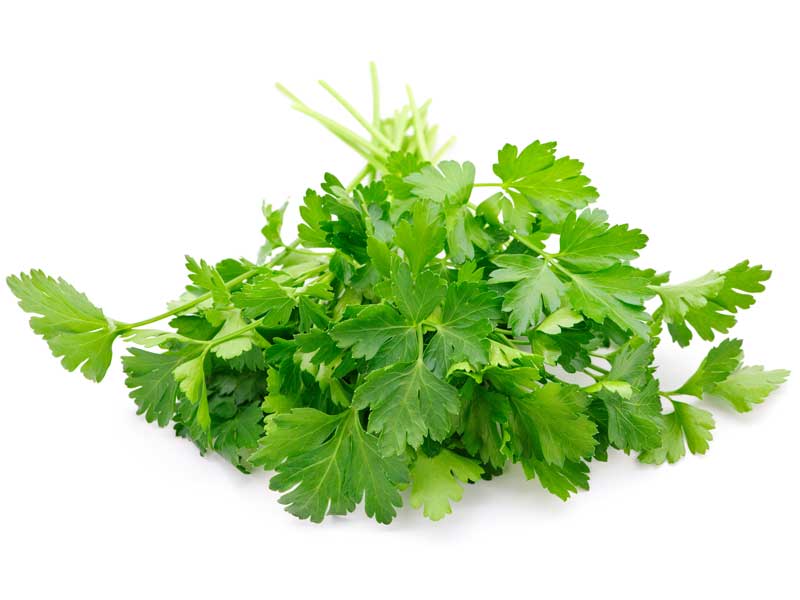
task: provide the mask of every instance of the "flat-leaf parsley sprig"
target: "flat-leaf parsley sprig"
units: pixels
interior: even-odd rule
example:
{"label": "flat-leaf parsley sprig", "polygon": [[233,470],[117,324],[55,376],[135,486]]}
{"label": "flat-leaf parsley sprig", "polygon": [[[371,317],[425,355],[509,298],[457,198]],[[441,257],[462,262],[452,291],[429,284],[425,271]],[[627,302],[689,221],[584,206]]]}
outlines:
{"label": "flat-leaf parsley sprig", "polygon": [[590,462],[606,460],[610,448],[636,454],[641,462],[657,464],[708,451],[715,419],[695,402],[714,395],[741,413],[750,410],[784,381],[789,372],[745,365],[741,339],[722,339],[678,389],[661,390],[653,354],[665,333],[682,347],[699,338],[713,343],[735,325],[738,312],[752,305],[771,272],[747,261],[682,282],[669,282],[669,275],[632,265],[649,239],[638,228],[610,223],[606,211],[589,207],[599,196],[578,160],[558,155],[555,142],[502,146],[493,167],[497,180],[476,183],[474,164],[440,160],[454,140],[437,145],[437,128],[428,123],[429,102],[418,103],[409,87],[406,105],[388,115],[382,111],[375,66],[371,66],[372,113],[366,117],[325,81],[321,85],[353,118],[360,132],[325,116],[279,85],[293,107],[321,124],[365,160],[364,168],[346,183],[327,173],[319,190],[305,191],[296,241],[285,243],[282,230],[285,207],[264,206],[263,244],[255,261],[228,258],[215,264],[187,257],[188,286],[163,314],[131,322],[113,319],[67,282],[36,269],[7,279],[22,309],[34,315],[29,322],[67,369],[100,382],[109,367],[115,342],[130,345],[122,359],[130,394],[144,418],[193,441],[202,453],[216,451],[245,473],[260,468],[276,471],[269,482],[291,514],[317,522],[329,514],[346,514],[362,504],[368,516],[389,524],[408,492],[410,504],[435,521],[447,515],[468,484],[500,475],[512,463],[520,463],[526,475],[563,500],[589,485]]}

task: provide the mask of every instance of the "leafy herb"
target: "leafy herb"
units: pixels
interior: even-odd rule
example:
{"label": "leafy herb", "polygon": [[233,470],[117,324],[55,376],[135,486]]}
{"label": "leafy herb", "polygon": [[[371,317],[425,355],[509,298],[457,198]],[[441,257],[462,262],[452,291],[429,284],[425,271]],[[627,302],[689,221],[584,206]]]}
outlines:
{"label": "leafy herb", "polygon": [[[231,258],[215,263],[187,258],[189,284],[184,295],[160,315],[134,322],[114,321],[68,283],[35,270],[7,279],[23,310],[33,314],[31,325],[70,372],[78,368],[89,380],[100,381],[106,374],[117,338],[132,345],[121,360],[138,414],[162,427],[170,424],[203,452],[218,452],[245,474],[258,467],[276,471],[269,484],[291,514],[317,522],[329,514],[346,514],[362,502],[367,515],[388,524],[396,515],[407,487],[411,505],[435,521],[448,515],[468,484],[500,475],[510,464],[520,463],[526,475],[563,500],[589,485],[590,462],[605,459],[610,448],[636,453],[642,462],[657,464],[708,451],[714,416],[687,400],[719,396],[739,412],[749,411],[784,381],[789,372],[744,365],[741,340],[723,339],[678,389],[663,392],[656,376],[655,354],[664,330],[683,347],[698,337],[709,342],[733,328],[738,311],[751,306],[771,273],[746,261],[680,284],[632,263],[649,240],[640,230],[609,222],[607,212],[587,207],[599,197],[578,160],[558,155],[555,142],[502,146],[493,169],[498,181],[476,182],[474,164],[440,160],[452,141],[436,146],[436,128],[428,124],[428,103],[417,104],[409,88],[407,105],[383,117],[373,66],[373,115],[367,119],[327,84],[322,84],[366,132],[362,135],[317,112],[279,85],[297,110],[313,118],[365,159],[365,167],[347,184],[327,173],[319,189],[305,192],[296,242],[286,243],[282,228],[286,207],[263,206],[263,242],[256,263]],[[165,320],[169,329],[147,328]]]}

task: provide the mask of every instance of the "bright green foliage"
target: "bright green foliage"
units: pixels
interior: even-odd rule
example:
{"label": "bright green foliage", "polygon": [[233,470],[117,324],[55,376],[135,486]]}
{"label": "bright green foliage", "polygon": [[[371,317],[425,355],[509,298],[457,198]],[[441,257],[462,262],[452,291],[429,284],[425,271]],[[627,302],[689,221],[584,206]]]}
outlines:
{"label": "bright green foliage", "polygon": [[522,460],[523,468],[528,479],[538,478],[541,485],[550,492],[565,501],[580,489],[589,490],[589,466],[583,461],[565,463],[561,467],[532,458]]}
{"label": "bright green foliage", "polygon": [[144,414],[148,422],[156,421],[162,427],[168,424],[174,414],[178,388],[178,382],[172,372],[187,358],[178,352],[155,353],[132,347],[128,356],[123,356],[123,368],[127,375],[126,384],[131,390],[130,394],[139,408],[136,414]]}
{"label": "bright green foliage", "polygon": [[[356,411],[347,411],[334,416],[324,415],[313,409],[297,409],[286,415],[279,415],[270,420],[263,445],[269,458],[268,464],[278,472],[270,481],[271,488],[285,493],[280,500],[294,516],[320,522],[326,514],[345,514],[352,511],[363,498],[367,515],[382,523],[389,523],[396,514],[395,508],[402,505],[397,486],[408,481],[408,471],[404,461],[397,457],[385,457],[380,453],[377,439],[362,429]],[[264,453],[264,449],[253,459],[259,461]]]}
{"label": "bright green foliage", "polygon": [[477,367],[487,364],[489,347],[488,336],[493,330],[493,323],[501,318],[498,297],[483,284],[463,282],[449,285],[439,321],[434,321],[435,333],[425,349],[425,361],[432,371],[441,376],[445,375],[451,367],[460,362],[466,362]]}
{"label": "bright green foliage", "polygon": [[329,119],[281,87],[296,108],[316,120],[365,160],[365,166],[352,181],[325,172],[319,188],[304,192],[296,242],[282,231],[286,207],[262,206],[262,244],[256,262],[230,258],[214,263],[187,257],[188,284],[185,293],[162,313],[136,322],[113,321],[71,285],[35,269],[7,280],[22,309],[33,314],[30,323],[66,368],[99,382],[112,360],[112,343],[118,338],[130,347],[122,359],[126,385],[140,415],[192,442],[202,454],[216,452],[245,474],[258,467],[275,471],[269,484],[292,515],[319,523],[326,515],[351,513],[361,503],[367,516],[389,524],[406,498],[433,521],[449,514],[468,486],[500,475],[515,462],[547,491],[564,500],[589,486],[589,466],[615,450],[637,454],[641,462],[657,464],[708,451],[715,423],[710,412],[692,403],[710,396],[721,398],[739,413],[749,411],[786,380],[789,372],[744,365],[741,340],[722,340],[678,389],[664,392],[657,377],[655,355],[664,332],[683,347],[696,337],[709,341],[733,328],[739,310],[750,307],[771,273],[747,262],[682,283],[668,283],[668,276],[633,264],[649,239],[637,228],[610,222],[607,212],[587,207],[599,197],[578,160],[557,155],[555,143],[534,142],[520,149],[507,143],[498,153],[494,181],[476,182],[476,167],[470,162],[439,161],[445,146],[435,146],[435,128],[427,122],[427,103],[410,102],[389,116],[381,115],[375,85],[375,118],[368,119],[324,84],[364,130],[363,134]]}
{"label": "bright green foliage", "polygon": [[568,291],[568,297],[574,309],[582,313],[587,317],[599,323],[607,319],[613,322],[620,328],[644,338],[648,337],[648,326],[649,317],[643,308],[644,302],[654,294],[649,287],[655,276],[653,270],[643,271],[621,263],[604,270],[590,273],[571,274],[571,285]]}
{"label": "bright green foliage", "polygon": [[753,409],[753,405],[762,403],[767,396],[786,380],[789,375],[788,370],[766,370],[761,366],[748,366],[736,370],[724,380],[713,387],[709,393],[727,400],[739,412],[748,412]]}
{"label": "bright green foliage", "polygon": [[722,273],[712,271],[697,279],[680,284],[659,286],[657,291],[663,303],[656,313],[666,321],[671,337],[682,346],[687,346],[693,337],[692,328],[704,340],[713,341],[716,332],[727,333],[736,323],[735,313],[752,305],[755,301],[752,294],[765,290],[763,282],[769,279],[771,272],[763,269],[760,265],[750,266],[749,261],[744,261]]}
{"label": "bright green foliage", "polygon": [[499,268],[492,271],[490,282],[495,283],[515,282],[514,286],[504,294],[503,310],[510,313],[509,322],[515,334],[520,335],[541,321],[543,317],[559,308],[562,296],[566,289],[565,285],[548,267],[546,262],[540,258],[528,255],[512,255],[500,255],[493,260]]}
{"label": "bright green foliage", "polygon": [[554,224],[563,222],[570,212],[582,208],[597,199],[598,194],[595,188],[589,185],[590,180],[582,174],[583,165],[580,161],[566,157],[555,158],[556,142],[542,143],[536,140],[520,152],[514,145],[506,144],[498,153],[498,161],[493,168],[496,175],[502,180],[504,189],[528,202],[532,211],[539,214]]}
{"label": "bright green foliage", "polygon": [[371,372],[356,389],[353,400],[355,408],[370,408],[369,431],[380,435],[381,443],[385,452],[395,454],[403,453],[407,445],[417,449],[427,436],[436,441],[442,441],[450,431],[453,416],[458,412],[458,395],[456,389],[432,373],[420,359],[406,363],[400,363]]}
{"label": "bright green foliage", "polygon": [[715,424],[713,417],[710,412],[683,402],[672,400],[673,412],[663,416],[663,425],[661,442],[659,446],[651,448],[640,454],[639,459],[643,462],[653,464],[660,464],[666,461],[673,464],[685,455],[687,444],[691,454],[703,454],[708,450]]}
{"label": "bright green foliage", "polygon": [[241,308],[244,316],[250,319],[254,319],[268,315],[264,322],[265,326],[276,326],[285,323],[290,317],[295,304],[295,300],[288,295],[286,290],[269,275],[260,275],[244,285],[233,295],[232,300],[235,306]]}
{"label": "bright green foliage", "polygon": [[413,173],[405,177],[406,182],[412,185],[411,193],[417,197],[434,201],[440,203],[445,203],[459,205],[464,204],[469,200],[475,176],[475,166],[468,161],[462,165],[453,161],[442,161],[435,167],[430,165],[422,167],[419,172]]}
{"label": "bright green foliage", "polygon": [[597,426],[590,419],[585,411],[587,402],[585,394],[576,386],[550,382],[530,393],[511,396],[511,417],[508,429],[511,434],[509,444],[515,455],[525,458],[533,457],[559,467],[564,465],[566,461],[577,461],[592,455],[596,442]]}
{"label": "bright green foliage", "polygon": [[19,305],[24,311],[38,315],[30,319],[31,329],[45,339],[54,355],[61,358],[62,365],[70,372],[80,367],[83,374],[89,379],[99,381],[104,377],[112,358],[112,343],[119,333],[116,324],[107,318],[101,310],[92,304],[84,294],[79,292],[63,279],[55,279],[38,270],[33,270],[28,274],[7,277],[7,283],[19,301]]}
{"label": "bright green foliage", "polygon": [[457,454],[444,448],[440,453],[431,458],[421,453],[417,457],[411,470],[411,484],[410,505],[415,508],[423,508],[423,514],[434,521],[440,520],[452,512],[450,502],[460,501],[463,495],[463,489],[459,482],[465,483],[478,481],[484,470],[477,461]]}
{"label": "bright green foliage", "polygon": [[742,346],[742,341],[737,339],[728,339],[710,350],[694,374],[675,392],[701,398],[704,392],[709,392],[714,389],[715,385],[723,381],[740,367],[744,357]]}

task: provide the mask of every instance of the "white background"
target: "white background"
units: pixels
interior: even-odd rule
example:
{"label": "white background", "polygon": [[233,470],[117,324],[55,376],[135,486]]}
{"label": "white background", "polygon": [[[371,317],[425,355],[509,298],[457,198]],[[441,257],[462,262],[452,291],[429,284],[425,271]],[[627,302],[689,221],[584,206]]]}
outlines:
{"label": "white background", "polygon": [[[260,242],[260,201],[294,201],[328,169],[349,179],[361,163],[323,129],[294,112],[272,86],[278,79],[316,106],[336,107],[313,82],[321,77],[368,109],[367,60],[379,63],[387,106],[402,101],[403,83],[413,82],[418,97],[433,97],[432,117],[460,140],[449,157],[476,162],[481,180],[489,176],[494,154],[502,144],[557,139],[563,152],[583,159],[612,218],[642,227],[652,239],[641,263],[686,279],[749,258],[775,269],[767,291],[733,331],[744,338],[747,362],[798,370],[798,105],[798,21],[791,2],[720,3],[302,2],[26,2],[2,2],[0,17],[0,273],[38,267],[66,278],[115,318],[133,320],[154,314],[182,288],[184,253],[212,259],[254,255]],[[4,289],[0,293],[2,392],[0,527],[0,596],[5,598],[288,597],[520,597],[667,598],[728,597],[798,598],[797,435],[800,419],[796,379],[747,416],[716,406],[717,427],[709,454],[656,469],[619,454],[592,469],[592,490],[564,504],[517,473],[469,487],[451,517],[434,524],[407,507],[390,527],[378,526],[359,513],[313,526],[284,513],[264,474],[247,477],[136,416],[116,360],[101,386],[62,370]],[[682,352],[666,342],[657,355],[665,386],[680,383],[709,348],[701,342]]]}

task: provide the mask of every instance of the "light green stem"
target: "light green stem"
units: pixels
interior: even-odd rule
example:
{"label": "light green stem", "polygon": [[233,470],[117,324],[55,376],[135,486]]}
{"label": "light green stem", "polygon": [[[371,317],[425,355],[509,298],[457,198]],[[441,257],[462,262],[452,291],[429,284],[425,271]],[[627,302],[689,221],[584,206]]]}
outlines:
{"label": "light green stem", "polygon": [[414,98],[413,93],[410,86],[406,86],[410,109],[411,109],[416,141],[420,154],[425,161],[430,161],[430,155],[425,138],[425,133],[421,112],[417,107]]}
{"label": "light green stem", "polygon": [[325,81],[319,81],[319,84],[345,108],[372,136],[375,141],[382,144],[386,150],[390,151],[394,149],[392,142],[387,138],[343,97]]}
{"label": "light green stem", "polygon": [[380,127],[381,120],[380,113],[380,103],[379,84],[377,70],[376,66],[374,62],[370,62],[370,73],[372,96],[372,107],[373,111],[372,120],[373,126],[377,128]]}
{"label": "light green stem", "polygon": [[[212,292],[207,292],[190,301],[170,310],[150,318],[133,323],[117,323],[118,329],[121,333],[159,321],[164,319],[187,311],[212,297]],[[264,266],[271,267],[278,264],[292,252],[296,251],[296,248],[299,244],[299,240],[289,245],[278,255]],[[225,286],[229,289],[244,281],[259,272],[260,268],[249,270],[235,278],[225,282]]]}

